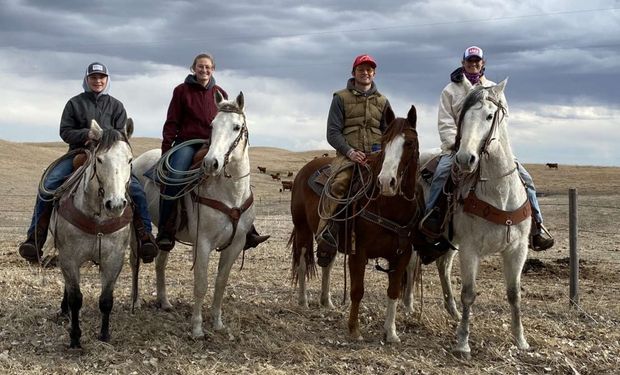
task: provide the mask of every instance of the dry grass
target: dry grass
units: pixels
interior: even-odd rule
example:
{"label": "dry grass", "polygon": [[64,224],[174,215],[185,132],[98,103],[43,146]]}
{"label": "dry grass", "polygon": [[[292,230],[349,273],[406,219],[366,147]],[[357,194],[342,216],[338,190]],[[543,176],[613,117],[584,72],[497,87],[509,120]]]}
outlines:
{"label": "dry grass", "polygon": [[[243,270],[234,267],[225,296],[224,313],[225,331],[213,333],[206,313],[207,338],[196,342],[189,337],[192,293],[191,255],[187,247],[177,247],[170,257],[168,293],[176,310],[169,313],[154,308],[154,274],[152,265],[144,266],[141,274],[143,309],[130,314],[130,267],[124,267],[115,292],[116,301],[111,318],[112,339],[109,345],[96,340],[100,322],[98,307],[99,281],[97,267],[84,266],[82,283],[84,302],[81,316],[84,352],[68,352],[68,322],[57,317],[63,283],[58,269],[41,269],[26,265],[15,251],[28,224],[37,182],[43,167],[66,150],[63,144],[19,144],[0,141],[2,212],[0,223],[0,286],[4,297],[0,303],[0,374],[196,374],[200,373],[337,374],[415,373],[426,374],[506,374],[597,374],[616,373],[620,363],[620,304],[616,295],[620,290],[620,239],[615,224],[620,214],[617,189],[620,185],[620,168],[560,166],[559,171],[546,169],[541,165],[527,165],[541,192],[548,194],[541,198],[548,228],[556,235],[557,245],[546,253],[531,253],[541,264],[523,275],[522,305],[526,335],[533,349],[523,353],[514,347],[510,332],[510,317],[498,257],[483,261],[478,281],[478,291],[471,328],[472,361],[463,362],[450,355],[456,325],[443,310],[438,279],[432,266],[425,267],[421,317],[398,314],[397,325],[402,344],[385,345],[382,337],[387,281],[385,275],[369,268],[361,314],[364,342],[352,342],[346,334],[347,304],[342,304],[344,281],[341,258],[334,276],[334,311],[318,308],[319,281],[312,280],[309,310],[296,305],[296,294],[288,279],[290,264],[289,250],[284,246],[292,228],[289,215],[289,193],[279,193],[280,183],[257,171],[256,166],[266,166],[268,173],[296,171],[302,164],[325,151],[298,153],[268,148],[252,148],[253,179],[258,209],[257,228],[274,236],[267,244],[246,254]],[[572,311],[568,306],[568,229],[566,188],[576,186],[580,192],[580,247],[581,253],[580,308]],[[155,139],[135,139],[134,154],[159,145]],[[459,288],[458,265],[454,271],[455,288]],[[216,255],[209,268],[212,275],[218,259]]]}

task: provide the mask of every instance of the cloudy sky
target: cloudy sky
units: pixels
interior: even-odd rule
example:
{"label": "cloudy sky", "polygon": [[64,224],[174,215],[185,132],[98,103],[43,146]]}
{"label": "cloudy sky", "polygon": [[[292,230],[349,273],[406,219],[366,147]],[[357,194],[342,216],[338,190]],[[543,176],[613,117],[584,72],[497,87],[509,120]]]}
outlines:
{"label": "cloudy sky", "polygon": [[275,0],[195,1],[153,0],[0,0],[0,139],[12,141],[57,141],[60,116],[67,100],[82,91],[81,84],[85,67],[92,61],[104,62],[111,72],[111,94],[121,100],[136,123],[136,136],[159,137],[174,86],[182,82],[195,55],[206,51],[216,56],[216,80],[231,96],[244,91],[252,146],[276,146],[292,150],[326,149],[325,124],[332,93],[345,86],[355,56],[364,52],[373,55],[379,63],[376,80],[379,90],[389,98],[397,115],[404,116],[412,103],[418,108],[418,128],[423,148],[437,147],[437,103],[441,90],[449,81],[449,73],[459,65],[464,48],[474,44],[483,48],[487,61],[487,78],[496,81],[509,77],[506,93],[510,108],[510,130],[514,151],[523,162],[620,166],[620,74],[620,0],[524,0],[398,1],[338,0],[298,1]]}

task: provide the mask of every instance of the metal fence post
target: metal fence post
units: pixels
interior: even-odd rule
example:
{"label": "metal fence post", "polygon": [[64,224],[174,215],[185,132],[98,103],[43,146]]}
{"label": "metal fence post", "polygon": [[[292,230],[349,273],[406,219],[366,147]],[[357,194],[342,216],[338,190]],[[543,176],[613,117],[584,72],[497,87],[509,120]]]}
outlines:
{"label": "metal fence post", "polygon": [[577,200],[577,192],[576,188],[569,188],[569,246],[570,250],[569,267],[570,275],[569,306],[572,308],[576,307],[579,303],[579,293],[578,289],[579,283],[579,267],[578,236],[578,223]]}

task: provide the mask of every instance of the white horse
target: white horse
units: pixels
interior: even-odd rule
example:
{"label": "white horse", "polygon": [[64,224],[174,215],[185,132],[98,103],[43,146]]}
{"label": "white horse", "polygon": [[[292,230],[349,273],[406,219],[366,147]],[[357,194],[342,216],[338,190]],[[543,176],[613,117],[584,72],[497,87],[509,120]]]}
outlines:
{"label": "white horse", "polygon": [[[192,325],[191,333],[194,338],[204,337],[202,311],[202,307],[208,284],[208,265],[211,252],[215,250],[221,250],[211,311],[214,331],[224,329],[221,310],[224,291],[233,265],[243,248],[247,232],[251,229],[255,216],[252,192],[250,188],[250,169],[247,125],[244,111],[244,98],[241,92],[235,100],[226,100],[216,91],[216,102],[218,106],[218,113],[212,123],[212,131],[210,147],[202,162],[201,168],[206,178],[197,187],[195,196],[187,195],[183,196],[188,218],[188,227],[176,233],[176,239],[193,244],[194,260],[193,268],[194,276],[194,303],[191,321]],[[149,210],[153,218],[158,218],[160,188],[151,180],[142,175],[157,163],[161,155],[160,150],[155,149],[144,153],[134,161],[133,166],[136,175],[140,178],[149,202]],[[156,259],[157,302],[165,310],[173,309],[166,294],[165,268],[168,258],[168,252],[160,251]],[[134,274],[133,299],[135,306],[139,306],[137,279]],[[133,250],[132,252],[132,265],[136,262]],[[233,225],[235,216],[239,220]]]}
{"label": "white horse", "polygon": [[[507,81],[505,80],[490,88],[477,87],[472,89],[464,102],[459,121],[460,144],[454,162],[461,181],[454,198],[458,203],[455,208],[453,219],[454,237],[453,242],[458,246],[462,284],[461,296],[462,314],[457,330],[457,344],[454,353],[468,360],[471,356],[469,341],[469,320],[476,293],[476,279],[481,258],[497,253],[502,256],[507,297],[511,307],[512,332],[518,348],[524,350],[530,348],[523,334],[520,306],[520,279],[523,266],[527,256],[531,212],[524,185],[519,176],[508,135],[505,98],[503,94]],[[437,262],[445,299],[447,291],[451,297],[450,270],[454,253],[450,252]],[[423,183],[427,191],[429,186]]]}
{"label": "white horse", "polygon": [[58,263],[65,280],[64,296],[61,306],[61,314],[71,314],[70,348],[80,348],[81,331],[79,324],[79,314],[83,298],[80,289],[80,266],[87,261],[92,261],[99,265],[102,287],[99,299],[99,306],[102,316],[101,328],[99,339],[105,342],[110,340],[109,325],[109,318],[113,305],[113,290],[124,261],[124,255],[129,243],[132,213],[128,197],[128,185],[130,180],[132,152],[128,142],[133,130],[133,123],[129,119],[124,132],[113,129],[102,130],[93,119],[90,130],[96,135],[97,141],[93,141],[94,150],[86,152],[90,157],[68,182],[76,182],[68,193],[62,196],[51,226],[55,235],[55,244],[58,250]]}

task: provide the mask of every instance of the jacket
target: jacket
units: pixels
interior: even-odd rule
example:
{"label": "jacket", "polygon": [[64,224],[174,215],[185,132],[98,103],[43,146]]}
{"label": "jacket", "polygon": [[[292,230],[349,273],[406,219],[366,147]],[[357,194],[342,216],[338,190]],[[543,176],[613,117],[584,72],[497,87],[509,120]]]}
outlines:
{"label": "jacket", "polygon": [[161,152],[164,153],[172,147],[173,143],[177,144],[188,140],[197,139],[210,139],[211,133],[211,123],[217,113],[218,109],[214,97],[215,91],[218,90],[224,98],[228,98],[227,93],[220,87],[215,84],[215,78],[212,76],[206,87],[200,84],[196,79],[195,75],[190,74],[186,77],[185,82],[174,88],[173,95],[168,110],[166,122],[163,127]]}
{"label": "jacket", "polygon": [[[438,128],[441,145],[442,154],[448,154],[454,151],[455,140],[457,132],[457,126],[456,122],[458,118],[465,98],[469,92],[472,86],[464,75],[461,80],[451,82],[443,89],[440,97],[438,113]],[[478,83],[486,87],[494,86],[496,83],[485,78],[483,75]],[[506,103],[505,97],[502,102]]]}
{"label": "jacket", "polygon": [[379,93],[374,82],[369,90],[365,92],[357,91],[354,85],[354,79],[350,78],[347,83],[347,88],[334,93],[328,116],[327,127],[327,139],[330,144],[340,155],[346,155],[351,149],[355,149],[370,153],[374,144],[380,144],[381,137],[386,126],[384,113],[390,104],[386,97]]}
{"label": "jacket", "polygon": [[119,100],[107,94],[97,94],[87,91],[73,97],[67,102],[62,114],[60,124],[60,136],[64,142],[69,143],[69,150],[85,147],[85,143],[88,139],[88,132],[90,128],[92,119],[96,120],[102,129],[114,128],[122,131],[125,125],[127,119],[127,115],[123,105]]}

